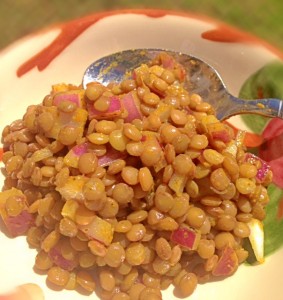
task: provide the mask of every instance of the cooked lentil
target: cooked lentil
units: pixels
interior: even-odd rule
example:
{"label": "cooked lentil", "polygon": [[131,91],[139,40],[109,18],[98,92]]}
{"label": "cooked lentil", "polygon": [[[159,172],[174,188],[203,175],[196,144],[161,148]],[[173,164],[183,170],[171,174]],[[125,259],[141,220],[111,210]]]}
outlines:
{"label": "cooked lentil", "polygon": [[[96,82],[89,83],[85,90],[80,86],[60,84],[52,86],[52,92],[43,99],[42,104],[30,106],[23,118],[5,127],[1,135],[4,145],[3,162],[5,166],[6,177],[3,195],[10,193],[0,214],[5,222],[5,215],[13,219],[28,213],[33,220],[26,232],[28,244],[38,251],[35,261],[35,268],[46,272],[48,280],[61,288],[75,289],[79,286],[90,293],[96,291],[103,299],[162,300],[161,289],[165,289],[171,284],[175,284],[176,294],[186,298],[191,295],[199,282],[204,282],[213,277],[215,269],[223,251],[228,248],[238,257],[234,269],[248,257],[248,253],[243,247],[243,239],[249,236],[250,229],[247,223],[253,218],[263,221],[268,197],[265,186],[271,181],[271,171],[268,172],[264,181],[258,180],[257,174],[262,164],[252,164],[245,160],[245,146],[237,141],[230,128],[217,120],[210,105],[200,96],[184,89],[183,82],[184,68],[162,52],[150,65],[143,65],[136,69],[134,78],[127,78],[121,83],[114,83],[106,87]],[[186,244],[185,238],[192,234],[195,239],[191,245]],[[172,68],[163,66],[163,59],[169,59],[173,64]],[[132,108],[128,110],[124,100],[125,96],[130,99]],[[200,262],[194,268],[190,267],[193,260]],[[215,136],[212,128],[222,128]],[[180,241],[173,233],[183,234]],[[98,282],[93,278],[93,273],[98,274]],[[237,154],[229,150],[237,148]],[[118,102],[121,107],[115,111]]]}

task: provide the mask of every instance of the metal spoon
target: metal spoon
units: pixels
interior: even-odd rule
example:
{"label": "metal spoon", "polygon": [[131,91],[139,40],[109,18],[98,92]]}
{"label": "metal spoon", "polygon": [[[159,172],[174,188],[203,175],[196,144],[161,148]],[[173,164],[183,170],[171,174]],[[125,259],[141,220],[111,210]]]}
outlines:
{"label": "metal spoon", "polygon": [[187,74],[185,81],[185,88],[192,93],[197,93],[201,95],[205,101],[211,104],[215,108],[216,115],[219,120],[224,120],[234,115],[243,114],[257,114],[269,117],[278,117],[283,118],[283,100],[277,99],[269,99],[247,100],[240,99],[230,94],[227,90],[225,85],[217,71],[212,67],[200,59],[187,54],[177,52],[158,49],[137,49],[118,52],[101,58],[90,65],[85,71],[82,83],[85,88],[88,82],[96,81],[106,85],[111,82],[120,82],[135,68],[144,63],[148,63],[161,52],[165,51],[172,56],[181,64],[185,67]]}

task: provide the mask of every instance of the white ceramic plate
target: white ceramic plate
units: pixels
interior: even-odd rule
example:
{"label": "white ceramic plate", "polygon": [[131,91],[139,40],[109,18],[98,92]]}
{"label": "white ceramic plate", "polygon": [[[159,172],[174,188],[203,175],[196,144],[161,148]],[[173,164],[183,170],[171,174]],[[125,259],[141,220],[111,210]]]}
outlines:
{"label": "white ceramic plate", "polygon": [[[5,125],[22,116],[27,106],[33,103],[39,103],[49,91],[52,84],[61,82],[79,84],[85,69],[90,63],[102,56],[121,50],[133,48],[162,48],[186,52],[205,60],[217,69],[222,76],[228,88],[233,94],[237,95],[245,80],[256,71],[273,60],[282,58],[283,54],[266,43],[221,23],[191,14],[154,10],[132,10],[130,11],[119,11],[96,14],[68,23],[55,26],[31,35],[13,44],[0,53],[0,126],[2,130]],[[241,266],[235,275],[222,281],[200,285],[190,299],[195,300],[253,299],[262,300],[270,299],[275,300],[282,299],[283,248],[267,258],[264,264],[255,267]],[[28,248],[25,237],[10,239],[0,232],[0,293],[5,293],[15,286],[30,282],[38,284],[42,289],[47,300],[59,300],[63,299],[76,300],[86,299],[87,297],[76,292],[64,290],[60,292],[49,289],[46,285],[46,276],[37,274],[33,270],[35,251]],[[171,288],[164,293],[164,299],[174,299]],[[89,299],[97,299],[94,294]],[[237,125],[239,120],[235,118]]]}

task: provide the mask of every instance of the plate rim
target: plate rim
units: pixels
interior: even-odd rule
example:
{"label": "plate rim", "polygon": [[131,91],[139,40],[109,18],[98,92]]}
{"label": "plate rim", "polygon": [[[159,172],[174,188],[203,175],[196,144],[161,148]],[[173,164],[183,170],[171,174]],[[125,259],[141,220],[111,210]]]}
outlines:
{"label": "plate rim", "polygon": [[263,47],[279,58],[277,59],[283,60],[283,50],[277,47],[271,43],[260,37],[243,29],[241,29],[222,20],[200,13],[188,10],[149,8],[126,8],[122,9],[104,10],[90,13],[80,17],[73,18],[64,22],[57,22],[42,27],[13,41],[0,50],[0,59],[11,50],[15,49],[19,45],[35,37],[63,27],[82,22],[93,20],[91,24],[82,31],[84,31],[97,22],[105,18],[120,15],[128,15],[130,14],[143,15],[156,18],[160,17],[171,16],[182,17],[202,21],[216,26],[216,27],[223,27],[243,37],[246,40],[238,42],[254,43]]}
{"label": "plate rim", "polygon": [[[70,21],[56,24],[49,26],[29,34],[17,40],[11,44],[6,48],[4,50],[8,48],[8,52],[13,49],[17,50],[17,46],[24,42],[28,42],[29,39],[38,35],[50,32],[52,30],[56,29],[60,29],[61,26],[68,25],[73,22],[79,22],[89,17],[89,18],[97,16],[102,16],[99,20],[105,17],[109,17],[121,15],[126,14],[135,14],[146,15],[145,12],[149,13],[154,12],[160,12],[165,13],[164,16],[169,15],[167,16],[172,16],[185,17],[191,19],[200,20],[216,26],[223,25],[227,28],[232,28],[241,33],[245,35],[250,35],[249,33],[240,30],[235,27],[231,26],[224,22],[219,21],[206,16],[199,15],[194,13],[186,12],[180,12],[172,10],[148,9],[129,9],[125,10],[118,10],[105,12],[105,14],[102,12],[87,15],[83,17],[77,18]],[[277,48],[275,48],[275,53],[271,50],[274,46],[270,45],[271,49],[264,46],[266,42],[252,35],[252,39],[258,40],[258,45],[266,49],[277,56],[276,52],[277,52]],[[3,57],[2,56],[3,53],[0,49],[0,61]],[[280,52],[282,56],[283,58],[283,52]]]}

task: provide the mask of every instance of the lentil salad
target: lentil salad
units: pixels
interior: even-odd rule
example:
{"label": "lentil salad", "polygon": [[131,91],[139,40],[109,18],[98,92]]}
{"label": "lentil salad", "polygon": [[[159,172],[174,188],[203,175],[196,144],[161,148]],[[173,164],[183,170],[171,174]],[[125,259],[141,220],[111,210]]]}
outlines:
{"label": "lentil salad", "polygon": [[199,283],[232,275],[248,256],[248,252],[243,246],[243,241],[251,235],[250,222],[255,220],[262,221],[265,216],[264,208],[269,199],[265,187],[271,182],[272,174],[266,163],[246,151],[243,141],[244,133],[240,131],[236,136],[230,126],[216,119],[213,108],[198,95],[184,89],[182,83],[186,75],[184,68],[165,53],[161,53],[150,65],[142,65],[133,71],[132,76],[119,83],[113,83],[106,87],[96,82],[88,84],[85,90],[80,86],[61,84],[54,85],[50,94],[44,98],[42,104],[29,106],[23,118],[5,127],[2,134],[4,149],[3,159],[6,176],[4,189],[0,196],[0,210],[1,216],[12,236],[26,234],[29,245],[38,250],[34,268],[45,271],[50,282],[63,288],[70,289],[82,288],[91,293],[95,291],[101,299],[162,299],[161,291],[173,284],[179,297],[189,297]]}

